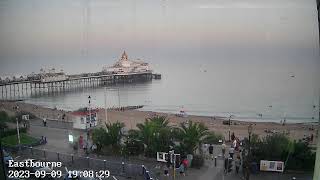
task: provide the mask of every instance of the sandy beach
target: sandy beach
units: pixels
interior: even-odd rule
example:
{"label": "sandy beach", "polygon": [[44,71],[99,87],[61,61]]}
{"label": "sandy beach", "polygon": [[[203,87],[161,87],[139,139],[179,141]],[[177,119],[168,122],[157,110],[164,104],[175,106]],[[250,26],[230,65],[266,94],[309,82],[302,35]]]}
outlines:
{"label": "sandy beach", "polygon": [[[148,111],[130,110],[124,111],[108,110],[107,115],[107,122],[114,122],[118,121],[124,123],[127,129],[136,129],[136,124],[144,122],[146,118],[150,117],[153,115],[166,116],[169,121],[171,126],[179,126],[180,123],[185,122],[189,120],[196,122],[201,122],[205,124],[210,130],[221,134],[225,136],[225,140],[229,138],[229,127],[231,133],[234,132],[237,137],[243,138],[248,136],[247,128],[250,123],[253,124],[253,133],[254,133],[260,136],[264,136],[268,134],[265,130],[268,130],[272,132],[284,132],[288,133],[289,137],[296,140],[301,139],[312,134],[315,136],[318,125],[311,123],[297,123],[282,125],[280,123],[270,122],[248,122],[241,120],[232,119],[232,124],[230,127],[227,125],[223,125],[223,121],[228,119],[223,117],[215,117],[215,118],[204,116],[198,116],[190,115],[186,117],[178,117],[174,114],[150,112]],[[12,115],[15,113],[14,107],[18,105],[19,107],[19,111],[29,112],[35,115],[40,118],[46,118],[51,120],[55,120],[62,121],[62,115],[66,114],[64,121],[72,121],[71,111],[65,111],[57,109],[52,109],[31,104],[28,104],[21,101],[17,102],[9,101],[0,101],[0,111],[3,110],[7,112]],[[104,109],[100,109],[98,115],[98,119],[103,125],[106,120],[105,115],[106,113]],[[313,142],[316,142],[315,137]]]}

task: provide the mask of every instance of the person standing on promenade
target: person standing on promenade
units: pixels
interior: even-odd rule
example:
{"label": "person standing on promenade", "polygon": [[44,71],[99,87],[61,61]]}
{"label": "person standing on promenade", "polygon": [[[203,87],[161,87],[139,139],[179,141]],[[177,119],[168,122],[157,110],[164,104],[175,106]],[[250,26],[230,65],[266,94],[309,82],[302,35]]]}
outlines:
{"label": "person standing on promenade", "polygon": [[222,156],[225,157],[226,145],[224,140],[223,143],[221,147],[222,149]]}
{"label": "person standing on promenade", "polygon": [[43,126],[46,127],[46,122],[47,124],[46,119],[46,118],[43,118]]}
{"label": "person standing on promenade", "polygon": [[185,167],[183,163],[181,162],[179,167],[179,171],[181,176],[185,176]]}
{"label": "person standing on promenade", "polygon": [[241,163],[240,155],[237,155],[237,159],[236,157],[235,162],[236,173],[238,174],[239,172],[239,170]]}
{"label": "person standing on promenade", "polygon": [[214,159],[213,154],[213,146],[214,145],[210,144],[209,148],[208,148],[211,160],[212,159],[213,160]]}
{"label": "person standing on promenade", "polygon": [[169,164],[165,164],[164,169],[164,176],[169,176],[169,171],[170,165]]}
{"label": "person standing on promenade", "polygon": [[234,152],[234,148],[232,147],[230,147],[229,150],[229,154],[232,159],[233,159]]}

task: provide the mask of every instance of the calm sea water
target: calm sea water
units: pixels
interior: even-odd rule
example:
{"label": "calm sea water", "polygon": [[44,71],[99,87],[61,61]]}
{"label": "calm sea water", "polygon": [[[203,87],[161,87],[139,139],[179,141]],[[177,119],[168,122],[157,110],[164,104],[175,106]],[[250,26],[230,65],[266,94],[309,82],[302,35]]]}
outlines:
{"label": "calm sea water", "polygon": [[[99,0],[81,1],[48,1],[42,0],[16,1],[0,1],[0,76],[28,74],[39,71],[42,67],[49,68],[64,69],[66,73],[93,72],[101,71],[103,65],[112,65],[125,49],[131,59],[140,58],[150,63],[156,72],[162,73],[162,79],[146,83],[118,85],[107,90],[103,87],[99,88],[86,88],[71,92],[48,95],[23,97],[26,102],[69,110],[74,110],[87,105],[87,96],[92,96],[94,106],[104,107],[105,93],[108,107],[122,105],[146,105],[142,110],[176,113],[183,108],[188,114],[212,116],[235,116],[239,119],[261,121],[279,121],[285,117],[290,122],[309,122],[318,120],[320,76],[318,20],[315,5],[312,1],[249,1],[244,3],[231,1],[164,1],[137,0],[133,1],[103,1]],[[257,114],[263,114],[261,119]]]}
{"label": "calm sea water", "polygon": [[[55,107],[67,110],[74,110],[88,105],[88,96],[92,96],[92,105],[98,107],[105,107],[105,96],[107,103],[107,107],[118,106],[120,101],[120,106],[135,105],[146,105],[142,110],[176,113],[183,108],[189,114],[211,116],[227,116],[234,115],[236,119],[250,120],[255,121],[279,121],[285,117],[288,122],[308,122],[317,121],[318,117],[319,98],[318,65],[313,63],[293,62],[292,61],[282,62],[249,62],[211,61],[198,59],[197,61],[185,61],[185,63],[179,63],[179,61],[154,61],[153,66],[156,71],[162,73],[162,79],[144,83],[126,84],[108,87],[107,91],[105,87],[91,88],[84,88],[76,91],[35,97],[27,97],[25,102],[51,107]],[[262,118],[257,115],[262,113]]]}

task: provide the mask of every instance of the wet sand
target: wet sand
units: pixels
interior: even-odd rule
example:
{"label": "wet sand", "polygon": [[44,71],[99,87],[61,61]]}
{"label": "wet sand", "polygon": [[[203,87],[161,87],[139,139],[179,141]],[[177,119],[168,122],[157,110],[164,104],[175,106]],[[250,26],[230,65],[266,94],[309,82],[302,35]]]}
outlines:
{"label": "wet sand", "polygon": [[[124,123],[127,129],[136,129],[136,124],[144,122],[146,118],[150,117],[153,115],[166,116],[169,121],[171,126],[179,126],[179,124],[185,122],[189,120],[196,122],[203,122],[209,129],[213,131],[221,134],[225,136],[225,140],[229,138],[229,125],[223,125],[223,121],[228,119],[223,117],[215,117],[215,120],[211,117],[203,116],[198,116],[190,115],[187,117],[178,117],[174,114],[162,113],[157,113],[148,111],[130,110],[124,111],[108,110],[107,114],[108,122],[114,122],[118,121]],[[248,122],[244,121],[232,120],[232,124],[230,127],[230,133],[234,132],[237,137],[243,138],[248,136],[248,126],[250,123],[253,124],[253,133],[257,134],[260,136],[264,136],[269,134],[265,132],[266,129],[272,132],[285,132],[289,133],[289,137],[296,140],[301,139],[312,134],[315,136],[318,125],[313,123],[299,123],[287,124],[284,126],[279,123],[271,122]],[[62,121],[62,115],[66,113],[66,117],[64,121],[72,121],[71,111],[65,111],[57,109],[52,109],[39,106],[22,102],[18,102],[0,101],[0,110],[4,110],[8,112],[12,115],[16,111],[12,108],[18,105],[20,111],[30,112],[40,118],[44,118]],[[106,123],[105,114],[106,114],[104,109],[100,109],[98,115],[98,119],[103,125],[105,121]],[[316,142],[315,138],[313,142]]]}

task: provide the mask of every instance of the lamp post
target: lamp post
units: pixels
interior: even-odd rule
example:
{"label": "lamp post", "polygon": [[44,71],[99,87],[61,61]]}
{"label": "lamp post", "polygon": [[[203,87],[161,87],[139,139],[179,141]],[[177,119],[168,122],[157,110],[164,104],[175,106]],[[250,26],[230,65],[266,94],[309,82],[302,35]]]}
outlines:
{"label": "lamp post", "polygon": [[118,106],[120,110],[120,88],[118,88]]}
{"label": "lamp post", "polygon": [[[20,136],[19,125],[18,118],[17,116],[16,118],[16,125],[17,131],[18,143],[20,147],[20,142],[21,144],[20,140]],[[18,105],[15,107],[17,115],[18,117],[19,106]]]}
{"label": "lamp post", "polygon": [[[86,154],[88,154],[88,145],[89,135],[88,126],[88,122],[86,119],[86,133],[87,137],[86,144]],[[91,97],[89,94],[88,99],[88,104],[89,118],[89,122],[91,125]]]}
{"label": "lamp post", "polygon": [[245,179],[248,180],[249,180],[250,174],[250,169],[251,153],[251,137],[253,129],[252,125],[251,123],[248,127],[248,136],[249,134],[248,141],[248,153],[246,159],[246,174]]}
{"label": "lamp post", "polygon": [[[105,108],[104,106],[105,110],[105,120],[106,118],[105,123],[108,123],[108,119],[107,108],[107,88],[105,88],[104,95],[104,104]],[[100,126],[102,124],[100,120]]]}
{"label": "lamp post", "polygon": [[229,137],[229,143],[231,141],[231,137],[230,133],[231,129],[230,130],[231,124],[231,119],[232,115],[230,115],[229,118],[229,124],[228,122],[229,126],[229,133],[228,131]]}

